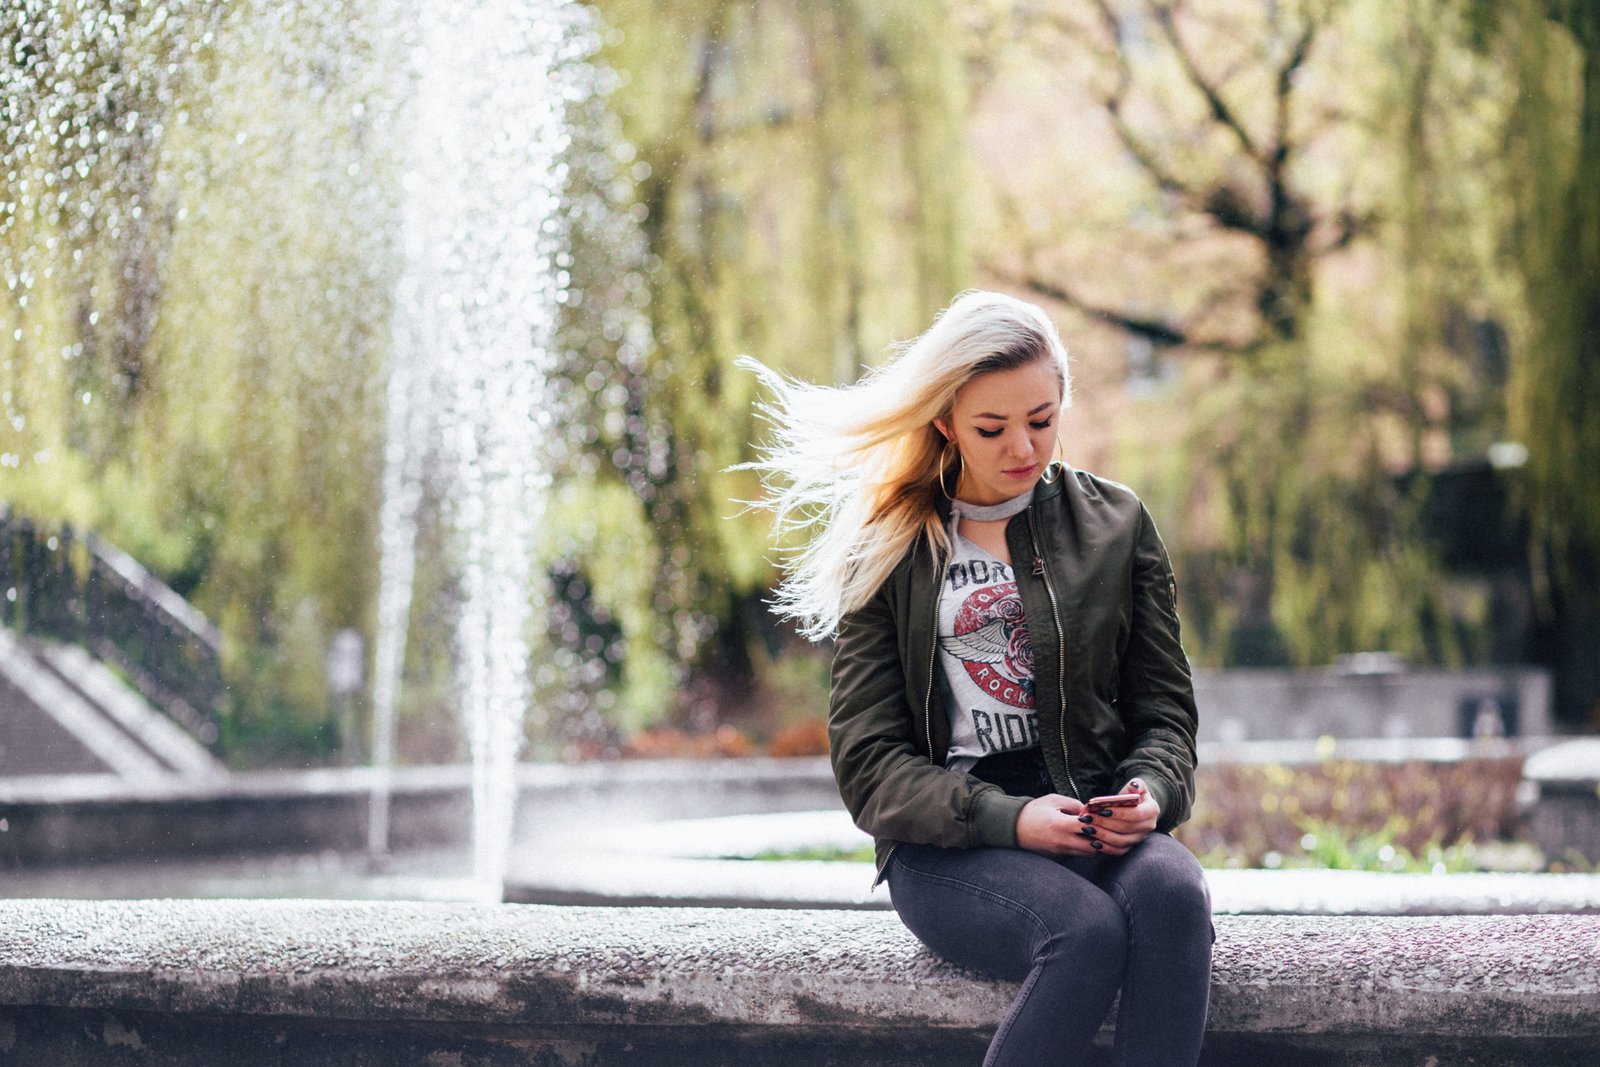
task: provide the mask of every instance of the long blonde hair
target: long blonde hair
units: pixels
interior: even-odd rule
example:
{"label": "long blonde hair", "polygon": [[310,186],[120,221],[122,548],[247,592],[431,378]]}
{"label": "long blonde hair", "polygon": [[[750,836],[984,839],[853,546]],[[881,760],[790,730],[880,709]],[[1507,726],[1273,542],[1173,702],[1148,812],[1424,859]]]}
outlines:
{"label": "long blonde hair", "polygon": [[1061,383],[1063,409],[1072,399],[1067,353],[1052,322],[1039,307],[1003,294],[974,290],[960,294],[921,336],[897,346],[897,355],[853,385],[832,388],[790,379],[745,356],[737,362],[756,373],[775,398],[758,409],[774,428],[774,440],[747,469],[761,471],[768,496],[758,503],[775,511],[779,537],[798,532],[808,539],[786,559],[774,606],[780,615],[797,620],[801,634],[816,641],[834,634],[843,615],[863,607],[919,538],[934,553],[949,552],[949,539],[936,511],[946,471],[946,441],[933,422],[948,417],[958,389],[979,375],[1051,360]]}

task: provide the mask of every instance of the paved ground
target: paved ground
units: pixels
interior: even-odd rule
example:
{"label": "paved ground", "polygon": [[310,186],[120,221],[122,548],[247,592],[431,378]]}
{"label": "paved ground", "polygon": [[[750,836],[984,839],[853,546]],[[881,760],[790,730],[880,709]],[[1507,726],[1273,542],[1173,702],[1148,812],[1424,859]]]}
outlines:
{"label": "paved ground", "polygon": [[[712,904],[772,907],[889,908],[887,888],[871,889],[871,864],[810,861],[756,862],[743,858],[769,850],[792,851],[804,848],[857,848],[869,842],[842,811],[813,811],[678,820],[651,825],[650,833],[616,839],[601,853],[574,836],[564,849],[521,858],[508,879],[508,900],[545,903]],[[1600,874],[1400,874],[1315,870],[1215,870],[1207,872],[1215,912],[1227,914],[1358,914],[1381,915],[1600,913]]]}

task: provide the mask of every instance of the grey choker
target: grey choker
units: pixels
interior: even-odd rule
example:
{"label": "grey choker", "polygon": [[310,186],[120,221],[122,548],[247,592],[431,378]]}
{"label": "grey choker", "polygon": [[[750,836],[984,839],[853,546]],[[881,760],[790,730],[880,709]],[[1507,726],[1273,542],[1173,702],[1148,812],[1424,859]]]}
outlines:
{"label": "grey choker", "polygon": [[983,506],[967,503],[958,499],[952,501],[952,514],[957,517],[982,522],[1007,519],[1025,510],[1033,499],[1033,488],[1026,492],[1008,500],[991,505]]}

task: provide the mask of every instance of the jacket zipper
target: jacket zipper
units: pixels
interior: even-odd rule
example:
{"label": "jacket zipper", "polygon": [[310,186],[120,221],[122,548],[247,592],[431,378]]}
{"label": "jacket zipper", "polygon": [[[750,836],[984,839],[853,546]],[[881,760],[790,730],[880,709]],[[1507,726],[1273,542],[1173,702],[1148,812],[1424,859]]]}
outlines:
{"label": "jacket zipper", "polygon": [[[930,765],[934,764],[932,745],[931,716],[931,698],[937,661],[937,654],[939,597],[936,593],[933,602],[932,632],[934,636],[931,648],[925,693],[924,712],[925,734],[928,745],[927,759]],[[876,868],[874,886],[883,880],[884,873],[894,853],[901,844],[896,841],[885,855],[882,864]],[[938,574],[940,562],[936,559],[936,578],[942,589],[942,581]]]}
{"label": "jacket zipper", "polygon": [[1068,784],[1075,798],[1083,800],[1071,775],[1069,749],[1067,737],[1067,688],[1065,684],[1066,653],[1063,627],[1060,619],[1057,598],[1044,559],[1040,553],[1033,507],[1029,507],[1028,514],[1030,538],[1035,558],[1034,573],[1043,579],[1049,600],[1058,641],[1058,690],[1060,702],[1060,714],[1059,731],[1063,762]]}

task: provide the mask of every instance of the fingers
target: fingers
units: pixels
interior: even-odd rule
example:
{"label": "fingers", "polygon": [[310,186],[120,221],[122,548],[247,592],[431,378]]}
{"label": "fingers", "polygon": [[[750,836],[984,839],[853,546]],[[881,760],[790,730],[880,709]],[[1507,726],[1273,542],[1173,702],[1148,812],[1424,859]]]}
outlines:
{"label": "fingers", "polygon": [[1092,809],[1076,799],[1057,794],[1049,794],[1030,801],[1019,814],[1016,827],[1018,847],[1055,856],[1081,855],[1122,856],[1154,831],[1160,808],[1150,798],[1135,808],[1123,809],[1102,808]]}
{"label": "fingers", "polygon": [[1110,809],[1098,809],[1092,812],[1096,825],[1104,825],[1114,830],[1124,833],[1147,833],[1154,830],[1159,818],[1159,807],[1152,801],[1147,801],[1134,808]]}
{"label": "fingers", "polygon": [[1084,824],[1085,836],[1100,844],[1097,849],[1091,842],[1091,849],[1101,855],[1115,856],[1124,854],[1155,830],[1161,810],[1142,781],[1134,777],[1119,792],[1139,795],[1143,798],[1141,803],[1131,808],[1104,807],[1087,810],[1080,821]]}
{"label": "fingers", "polygon": [[1123,832],[1100,825],[1085,825],[1081,831],[1088,841],[1090,851],[1096,854],[1106,856],[1122,856],[1146,837],[1148,831]]}
{"label": "fingers", "polygon": [[1143,798],[1139,805],[1129,808],[1099,808],[1092,811],[1098,824],[1104,824],[1119,832],[1136,834],[1141,838],[1154,830],[1160,818],[1160,806],[1150,794],[1148,788],[1140,778],[1133,778],[1119,792],[1136,794]]}
{"label": "fingers", "polygon": [[1105,849],[1103,843],[1098,850],[1092,842],[1093,834],[1083,834],[1087,824],[1081,821],[1085,814],[1082,802],[1057,794],[1050,794],[1030,801],[1019,814],[1016,826],[1018,845],[1023,848],[1050,855],[1086,855]]}

